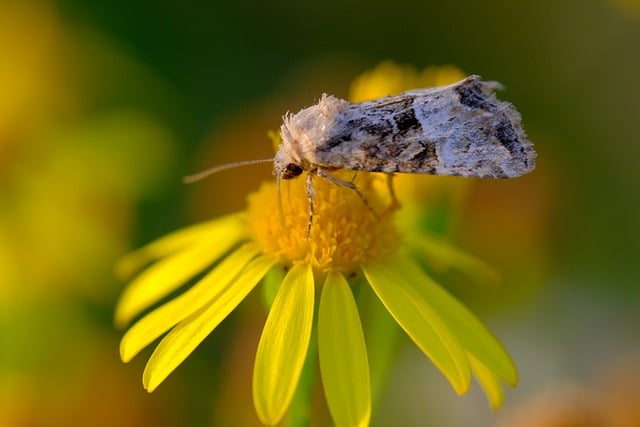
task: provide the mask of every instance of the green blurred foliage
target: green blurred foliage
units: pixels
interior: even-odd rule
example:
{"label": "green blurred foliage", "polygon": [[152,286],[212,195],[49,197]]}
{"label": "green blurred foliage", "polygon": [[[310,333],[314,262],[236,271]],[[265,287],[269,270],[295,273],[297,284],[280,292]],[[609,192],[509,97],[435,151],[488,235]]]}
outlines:
{"label": "green blurred foliage", "polygon": [[[117,361],[118,332],[111,327],[111,310],[121,286],[110,275],[114,260],[126,251],[193,220],[242,208],[244,195],[271,175],[267,166],[234,171],[185,188],[180,176],[220,162],[267,156],[273,151],[265,132],[278,128],[281,114],[311,104],[323,91],[345,97],[351,79],[385,59],[414,65],[451,64],[506,85],[501,97],[516,104],[539,154],[537,171],[521,180],[477,182],[460,216],[456,237],[461,244],[503,272],[503,287],[486,289],[465,285],[464,278],[452,278],[452,289],[488,319],[522,370],[521,387],[507,396],[505,412],[512,414],[541,390],[569,382],[590,389],[620,357],[639,365],[638,315],[640,272],[640,184],[636,164],[640,156],[638,117],[640,109],[640,7],[637,0],[539,1],[322,1],[152,1],[7,0],[0,8],[0,219],[0,425],[249,425],[256,422],[251,403],[250,373],[262,319],[257,298],[235,314],[156,393],[147,397],[140,384],[144,356],[125,366]],[[421,397],[400,401],[392,392],[374,415],[382,425],[400,420],[406,425],[464,425],[474,414],[487,412],[481,395],[457,399],[423,360],[404,353],[390,385],[397,393]],[[485,414],[478,421],[492,426],[501,415]]]}

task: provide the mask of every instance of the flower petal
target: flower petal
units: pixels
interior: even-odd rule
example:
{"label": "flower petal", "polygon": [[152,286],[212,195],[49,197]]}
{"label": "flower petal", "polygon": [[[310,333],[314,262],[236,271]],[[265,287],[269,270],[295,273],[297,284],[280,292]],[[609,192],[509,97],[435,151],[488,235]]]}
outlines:
{"label": "flower petal", "polygon": [[448,379],[458,394],[464,394],[469,388],[471,375],[467,357],[461,345],[431,304],[433,302],[421,293],[415,283],[415,278],[404,273],[399,257],[392,261],[367,264],[362,266],[365,276],[373,289],[394,318],[416,344],[432,361],[436,366]]}
{"label": "flower petal", "polygon": [[226,240],[225,236],[229,234],[235,235],[246,229],[244,218],[244,213],[236,213],[204,222],[199,223],[177,230],[157,239],[120,259],[116,266],[116,275],[124,280],[129,278],[145,265],[150,262],[207,239],[203,239],[203,235],[221,237]]}
{"label": "flower petal", "polygon": [[[189,243],[182,241],[189,237],[194,240],[197,231],[199,244],[184,249],[175,247],[173,251],[177,252],[159,261],[140,274],[125,290],[121,296],[116,308],[115,323],[120,327],[124,326],[139,313],[183,284],[216,260],[244,237],[245,231],[241,228],[235,227],[232,220],[238,221],[238,217],[232,217],[221,223],[209,224],[204,224],[189,233],[179,235],[176,242],[169,240],[165,246],[154,247],[169,237],[163,238],[133,254],[133,258],[146,256],[145,248],[150,248],[150,255],[156,256],[162,249],[168,251],[168,246]],[[214,230],[205,230],[204,225],[209,225]],[[213,235],[209,232],[218,233]]]}
{"label": "flower petal", "polygon": [[129,329],[121,340],[120,351],[121,357],[124,362],[128,362],[141,350],[157,338],[206,304],[225,290],[227,286],[259,251],[254,245],[244,245],[228,256],[201,280],[188,290],[179,296],[151,312],[142,318]]}
{"label": "flower petal", "polygon": [[264,424],[275,425],[282,419],[293,397],[306,356],[313,322],[314,302],[314,280],[311,266],[304,264],[294,265],[284,278],[270,311],[258,346],[253,376],[253,392],[254,404],[259,418]]}
{"label": "flower petal", "polygon": [[318,323],[318,339],[320,370],[328,406],[336,426],[367,426],[370,420],[371,408],[371,393],[368,360],[364,337],[356,304],[349,286],[343,275],[339,273],[330,273],[324,284],[320,301]]}
{"label": "flower petal", "polygon": [[417,248],[427,259],[435,261],[447,268],[454,268],[466,274],[481,283],[496,284],[500,283],[501,278],[498,272],[484,261],[452,245],[445,241],[432,238],[427,238],[423,236],[425,238],[416,239],[411,241],[411,245]]}
{"label": "flower petal", "polygon": [[154,351],[145,368],[143,375],[143,384],[147,391],[152,392],[206,337],[239,304],[276,262],[274,258],[267,256],[259,256],[251,261],[233,281],[208,304],[181,322],[165,336]]}
{"label": "flower petal", "polygon": [[376,404],[385,392],[391,373],[394,369],[404,332],[368,284],[365,286],[360,286],[357,291],[357,303],[367,346],[371,386],[372,406]]}
{"label": "flower petal", "polygon": [[470,363],[475,377],[483,389],[492,409],[497,410],[502,405],[504,397],[504,391],[499,378],[493,371],[488,368],[472,354],[468,353]]}
{"label": "flower petal", "polygon": [[414,263],[404,259],[398,259],[396,266],[404,277],[411,278],[415,289],[419,291],[448,326],[467,351],[471,353],[490,370],[506,381],[510,385],[514,387],[517,383],[518,377],[517,370],[513,361],[500,342],[472,312],[429,277],[423,270]]}

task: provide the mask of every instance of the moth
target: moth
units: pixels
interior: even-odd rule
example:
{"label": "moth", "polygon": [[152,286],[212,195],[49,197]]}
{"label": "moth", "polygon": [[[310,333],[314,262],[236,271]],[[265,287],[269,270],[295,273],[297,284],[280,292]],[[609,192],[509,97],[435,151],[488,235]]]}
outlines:
{"label": "moth", "polygon": [[310,214],[307,235],[310,229],[313,213],[313,176],[318,175],[338,185],[350,188],[366,201],[354,184],[333,176],[330,172],[342,169],[357,171],[392,173],[409,173],[488,178],[514,178],[532,171],[535,166],[536,153],[522,126],[520,114],[510,103],[498,100],[493,91],[502,87],[498,82],[485,82],[476,74],[447,86],[415,90],[359,103],[351,103],[324,93],[318,103],[293,114],[285,114],[280,130],[281,144],[274,158],[234,163],[219,166],[186,178],[188,183],[224,169],[246,164],[273,161],[277,181],[296,178],[306,172]]}

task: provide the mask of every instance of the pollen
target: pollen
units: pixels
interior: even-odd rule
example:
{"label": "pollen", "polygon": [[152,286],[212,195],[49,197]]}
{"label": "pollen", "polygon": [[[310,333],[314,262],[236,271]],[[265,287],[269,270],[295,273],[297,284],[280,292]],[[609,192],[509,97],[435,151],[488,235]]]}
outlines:
{"label": "pollen", "polygon": [[396,251],[400,244],[400,236],[393,222],[394,210],[387,195],[375,181],[380,179],[373,174],[346,172],[333,174],[343,180],[353,180],[363,196],[364,200],[352,189],[336,185],[318,176],[313,179],[313,214],[310,235],[306,236],[309,219],[309,206],[305,176],[281,182],[281,190],[279,195],[275,183],[263,183],[259,190],[248,197],[247,225],[253,238],[261,247],[264,252],[278,257],[284,263],[290,265],[305,263],[310,265],[319,273],[335,272],[348,273],[355,271],[362,264],[380,260]]}

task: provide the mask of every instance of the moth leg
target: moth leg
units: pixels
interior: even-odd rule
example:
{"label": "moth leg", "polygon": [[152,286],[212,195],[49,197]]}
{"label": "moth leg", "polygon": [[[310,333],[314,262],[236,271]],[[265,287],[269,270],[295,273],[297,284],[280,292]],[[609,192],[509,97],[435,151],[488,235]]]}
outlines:
{"label": "moth leg", "polygon": [[373,209],[363,194],[353,182],[343,180],[336,177],[330,174],[322,169],[317,169],[317,174],[332,183],[338,186],[348,188],[354,191],[373,215],[379,219],[380,217]]}
{"label": "moth leg", "polygon": [[401,207],[401,205],[396,196],[395,189],[394,191],[393,183],[394,173],[385,173],[387,177],[387,183],[388,189],[391,199],[391,204],[388,209],[391,211],[393,211]]}
{"label": "moth leg", "polygon": [[285,220],[283,204],[282,199],[281,185],[281,181],[280,176],[277,176],[276,180],[277,188],[278,205],[279,211],[279,215],[282,228],[285,229]]}
{"label": "moth leg", "polygon": [[312,224],[313,220],[314,207],[313,200],[314,196],[313,177],[318,171],[317,169],[313,169],[308,172],[306,182],[306,187],[307,195],[309,210],[309,216],[305,236],[305,240],[309,239]]}

